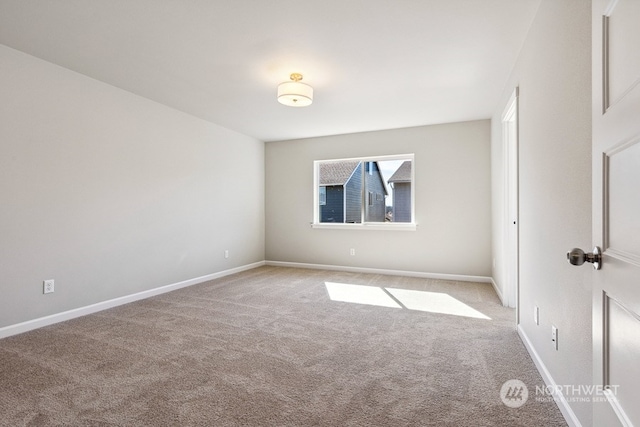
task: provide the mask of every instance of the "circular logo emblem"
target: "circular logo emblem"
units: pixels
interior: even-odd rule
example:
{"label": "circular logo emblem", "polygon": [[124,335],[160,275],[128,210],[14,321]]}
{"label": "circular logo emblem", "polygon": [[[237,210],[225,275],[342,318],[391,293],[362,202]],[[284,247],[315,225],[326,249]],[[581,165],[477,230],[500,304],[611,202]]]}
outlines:
{"label": "circular logo emblem", "polygon": [[518,408],[525,404],[529,395],[527,386],[521,381],[516,379],[512,379],[505,382],[502,386],[500,392],[500,396],[503,403],[510,408]]}

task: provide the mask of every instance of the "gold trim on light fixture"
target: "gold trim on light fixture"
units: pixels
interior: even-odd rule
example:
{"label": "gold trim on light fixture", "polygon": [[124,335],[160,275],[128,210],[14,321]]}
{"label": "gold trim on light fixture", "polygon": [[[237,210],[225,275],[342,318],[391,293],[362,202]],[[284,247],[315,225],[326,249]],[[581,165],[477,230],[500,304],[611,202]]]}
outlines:
{"label": "gold trim on light fixture", "polygon": [[290,75],[290,79],[296,82],[297,82],[303,79],[303,76],[301,74],[297,73],[293,73]]}
{"label": "gold trim on light fixture", "polygon": [[288,106],[301,107],[310,105],[313,100],[313,88],[307,84],[299,82],[304,78],[300,73],[292,73],[290,76],[290,82],[283,82],[278,86],[277,97],[278,101],[283,104]]}

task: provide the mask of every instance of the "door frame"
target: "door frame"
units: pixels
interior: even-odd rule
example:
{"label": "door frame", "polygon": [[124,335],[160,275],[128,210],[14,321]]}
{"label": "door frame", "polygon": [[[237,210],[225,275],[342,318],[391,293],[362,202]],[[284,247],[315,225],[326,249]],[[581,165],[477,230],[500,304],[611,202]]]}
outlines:
{"label": "door frame", "polygon": [[519,88],[516,87],[507,103],[501,118],[502,128],[503,155],[504,167],[504,241],[503,250],[505,286],[504,291],[504,305],[516,308],[516,319],[519,324],[519,170],[518,151],[519,147],[518,136],[518,106]]}

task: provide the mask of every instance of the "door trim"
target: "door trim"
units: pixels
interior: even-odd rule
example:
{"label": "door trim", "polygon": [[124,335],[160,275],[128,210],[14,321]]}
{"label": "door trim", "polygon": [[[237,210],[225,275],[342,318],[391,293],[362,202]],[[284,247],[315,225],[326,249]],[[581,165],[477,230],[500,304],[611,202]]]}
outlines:
{"label": "door trim", "polygon": [[515,87],[502,115],[502,130],[504,173],[504,258],[504,273],[505,281],[504,294],[505,298],[504,304],[509,307],[515,307],[517,323],[519,322],[519,194],[518,127],[518,106],[519,88]]}

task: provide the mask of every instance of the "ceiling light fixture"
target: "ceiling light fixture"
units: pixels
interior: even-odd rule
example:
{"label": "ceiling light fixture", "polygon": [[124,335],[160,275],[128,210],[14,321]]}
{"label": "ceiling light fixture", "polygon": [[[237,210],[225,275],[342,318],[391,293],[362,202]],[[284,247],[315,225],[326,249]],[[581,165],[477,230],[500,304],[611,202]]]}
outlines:
{"label": "ceiling light fixture", "polygon": [[304,78],[300,73],[292,73],[290,76],[291,82],[284,82],[278,85],[277,98],[279,102],[287,106],[302,107],[310,105],[313,100],[313,88],[307,84],[299,82]]}

